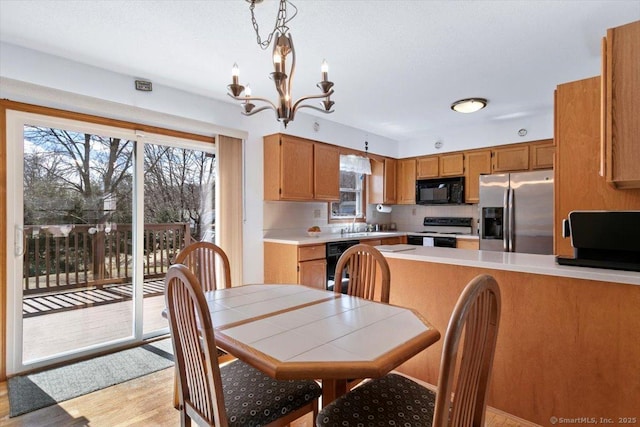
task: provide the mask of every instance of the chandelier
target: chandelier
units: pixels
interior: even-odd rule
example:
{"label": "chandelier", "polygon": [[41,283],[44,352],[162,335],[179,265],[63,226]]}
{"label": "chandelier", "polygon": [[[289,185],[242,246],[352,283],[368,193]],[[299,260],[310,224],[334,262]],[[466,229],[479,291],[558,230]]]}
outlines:
{"label": "chandelier", "polygon": [[[243,108],[242,114],[249,116],[268,109],[274,110],[278,120],[284,123],[285,129],[289,122],[293,121],[296,111],[302,108],[310,108],[325,113],[333,113],[332,107],[334,103],[330,98],[333,93],[333,82],[328,80],[328,66],[326,60],[321,63],[321,81],[316,85],[322,92],[321,94],[305,96],[293,102],[291,95],[292,83],[295,72],[295,51],[291,35],[287,24],[297,15],[297,9],[290,1],[280,0],[278,14],[274,28],[265,41],[260,38],[258,26],[254,13],[255,5],[263,0],[245,0],[250,4],[250,8],[253,26],[256,33],[258,45],[264,50],[269,46],[275,37],[273,49],[273,60],[274,70],[270,75],[278,94],[278,102],[274,103],[265,98],[252,96],[250,86],[239,85],[239,68],[237,64],[232,65],[232,83],[227,86],[229,91],[228,95],[234,99],[240,101]],[[303,103],[311,99],[321,99],[322,108]],[[287,3],[296,10],[291,18],[287,18]],[[259,102],[265,104],[257,108],[253,102]]]}

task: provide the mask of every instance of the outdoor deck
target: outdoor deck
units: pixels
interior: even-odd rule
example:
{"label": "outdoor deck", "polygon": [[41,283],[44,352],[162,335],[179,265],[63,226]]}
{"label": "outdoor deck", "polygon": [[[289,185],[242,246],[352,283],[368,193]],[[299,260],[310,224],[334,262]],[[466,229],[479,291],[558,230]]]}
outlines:
{"label": "outdoor deck", "polygon": [[[29,312],[23,319],[23,356],[25,361],[34,360],[60,353],[132,336],[133,324],[133,301],[130,295],[131,284],[128,284],[129,295],[125,295],[127,285],[122,285],[121,289],[114,290],[106,293],[115,296],[106,302],[105,292],[89,291],[75,291],[49,295],[38,304],[50,308],[37,313]],[[145,296],[143,300],[143,332],[147,333],[169,327],[167,321],[161,314],[165,306],[164,294],[161,289],[158,293],[158,284],[162,285],[162,281],[155,280],[145,284]],[[52,304],[59,305],[57,301],[68,301],[61,296],[75,294],[68,299],[77,299],[79,305],[72,307],[54,308]],[[92,298],[100,299],[94,304],[83,301]],[[33,300],[24,303],[30,309],[35,305]]]}
{"label": "outdoor deck", "polygon": [[[134,311],[132,294],[133,258],[133,229],[131,224],[106,223],[97,225],[73,224],[26,225],[24,229],[24,245],[22,290],[23,344],[23,361],[28,362],[96,345],[133,337],[133,319]],[[144,224],[143,252],[140,262],[143,276],[143,334],[167,328],[168,324],[161,314],[164,307],[164,277],[176,254],[193,241],[188,223],[164,223],[160,224]]]}
{"label": "outdoor deck", "polygon": [[[133,288],[131,282],[126,284],[106,286],[102,288],[93,289],[79,289],[45,294],[24,296],[23,301],[23,318],[28,318],[41,315],[76,309],[80,309],[130,300],[132,299]],[[144,298],[163,294],[164,290],[164,283],[162,279],[146,279],[143,285]]]}

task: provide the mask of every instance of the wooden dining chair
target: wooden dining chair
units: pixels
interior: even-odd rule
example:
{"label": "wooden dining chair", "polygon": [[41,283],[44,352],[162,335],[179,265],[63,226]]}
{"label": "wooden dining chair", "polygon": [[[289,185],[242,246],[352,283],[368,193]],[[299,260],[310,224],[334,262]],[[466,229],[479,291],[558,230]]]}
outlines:
{"label": "wooden dining chair", "polygon": [[232,286],[231,282],[230,267],[229,259],[223,249],[213,243],[207,242],[197,242],[189,245],[179,252],[175,259],[175,263],[186,265],[196,276],[204,291],[211,291],[220,288],[228,288]]}
{"label": "wooden dining chair", "polygon": [[[377,280],[377,273],[379,268],[380,274],[380,302],[389,303],[390,287],[390,270],[387,262],[384,256],[373,246],[364,244],[358,244],[347,249],[340,257],[336,265],[334,291],[339,293],[343,291],[342,284],[343,276],[347,281],[346,294],[360,297],[371,300],[375,299]],[[344,274],[346,269],[346,277]]]}
{"label": "wooden dining chair", "polygon": [[[338,426],[343,427],[362,425],[415,425],[441,427],[483,427],[488,387],[498,331],[501,304],[499,287],[493,277],[480,274],[465,287],[454,308],[444,339],[437,393],[401,375],[393,374],[366,382],[325,407],[316,417],[316,427]],[[459,345],[464,331],[464,341],[460,360],[458,356]]]}
{"label": "wooden dining chair", "polygon": [[321,389],[314,380],[275,380],[247,364],[237,360],[221,367],[217,362],[215,336],[207,301],[195,275],[184,265],[176,264],[170,267],[165,278],[165,297],[169,315],[169,322],[178,374],[181,417],[181,425],[189,426],[192,420],[202,426],[245,426],[252,425],[283,426],[309,412],[316,416]]}

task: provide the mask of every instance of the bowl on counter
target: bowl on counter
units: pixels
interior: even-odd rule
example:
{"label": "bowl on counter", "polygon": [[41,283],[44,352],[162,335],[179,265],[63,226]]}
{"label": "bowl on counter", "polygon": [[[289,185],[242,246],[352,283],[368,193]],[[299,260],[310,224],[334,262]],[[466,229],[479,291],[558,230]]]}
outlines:
{"label": "bowl on counter", "polygon": [[316,231],[307,231],[307,234],[311,237],[318,237],[321,233],[322,232]]}

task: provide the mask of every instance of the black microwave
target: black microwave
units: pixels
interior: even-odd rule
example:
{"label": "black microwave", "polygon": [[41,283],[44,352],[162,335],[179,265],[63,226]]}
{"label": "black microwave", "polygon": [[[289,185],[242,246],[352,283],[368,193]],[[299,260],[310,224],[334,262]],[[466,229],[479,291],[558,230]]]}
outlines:
{"label": "black microwave", "polygon": [[454,178],[448,178],[426,179],[416,181],[416,203],[423,205],[450,204],[464,204],[464,177],[456,177]]}

